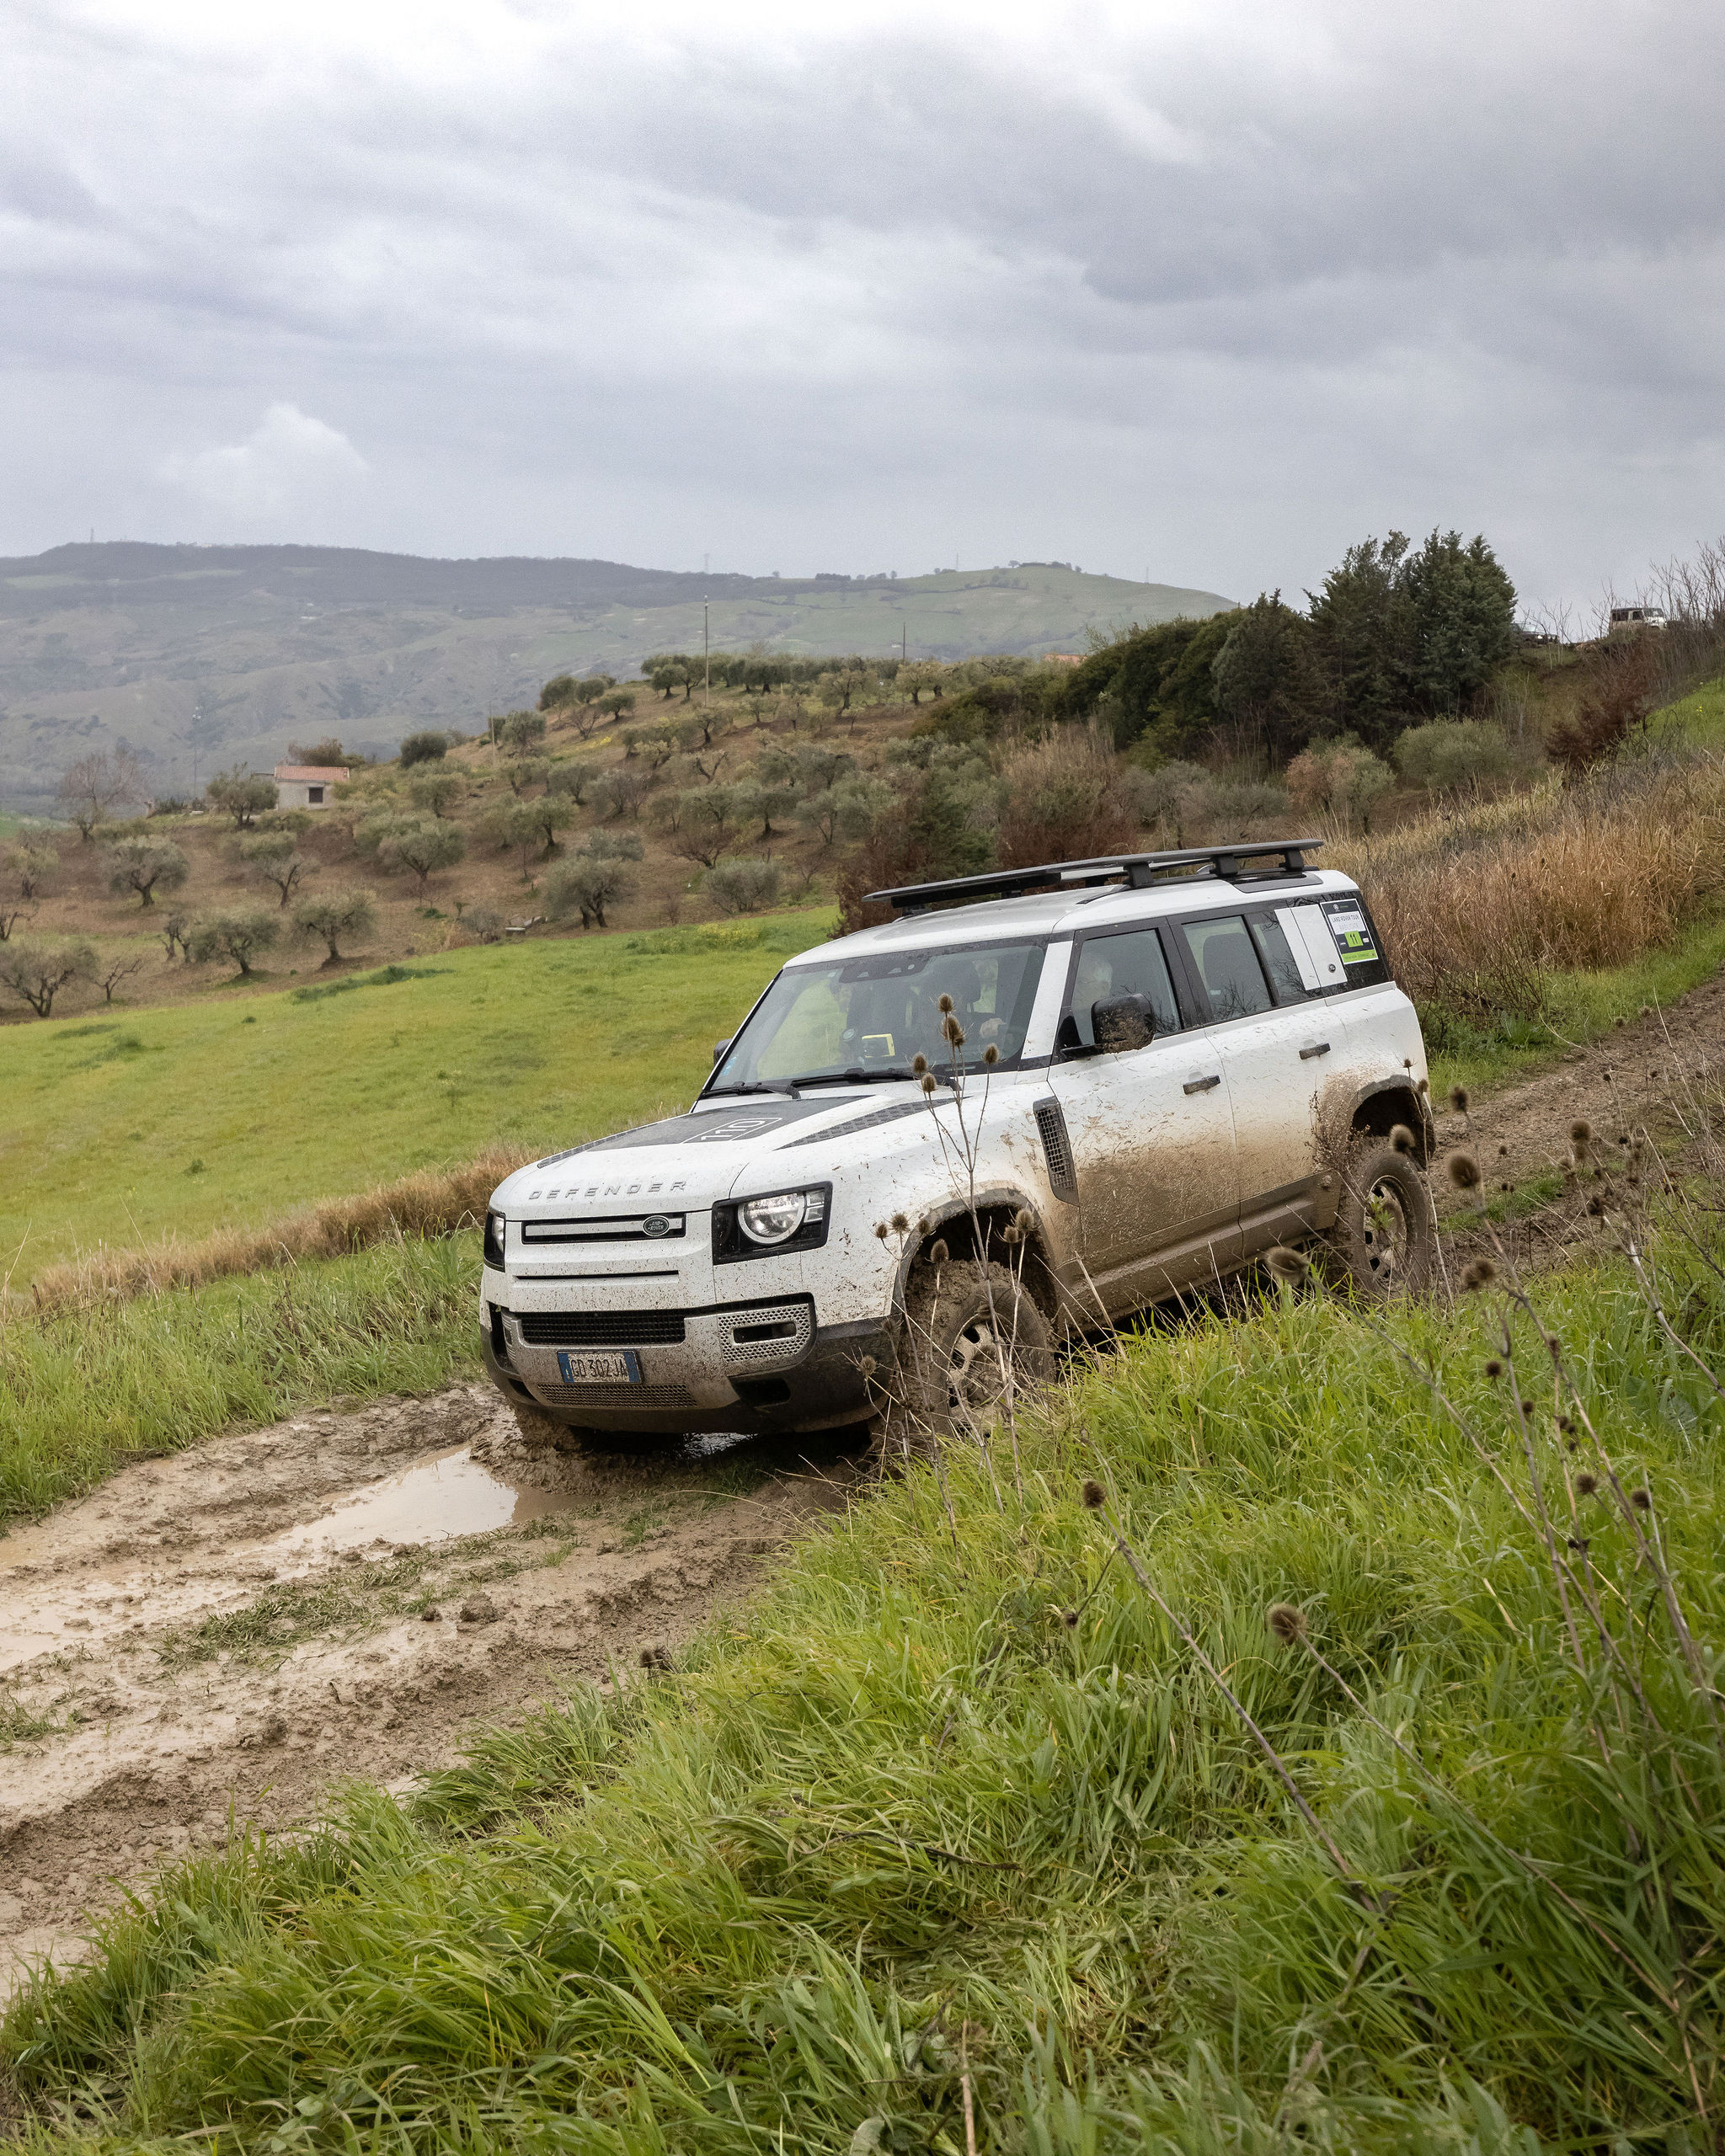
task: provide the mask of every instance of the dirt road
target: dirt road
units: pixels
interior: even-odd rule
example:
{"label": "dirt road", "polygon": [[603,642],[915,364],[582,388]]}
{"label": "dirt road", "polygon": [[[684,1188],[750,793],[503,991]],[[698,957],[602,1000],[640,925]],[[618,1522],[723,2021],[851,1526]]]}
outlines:
{"label": "dirt road", "polygon": [[857,1476],[855,1460],[833,1444],[712,1444],[674,1457],[608,1454],[530,1460],[490,1389],[466,1385],[424,1401],[383,1401],[357,1412],[313,1414],[128,1469],[82,1502],[0,1541],[0,1999],[43,1954],[76,1957],[85,1918],[161,1859],[224,1839],[232,1818],[272,1828],[303,1817],[346,1775],[400,1785],[457,1755],[471,1728],[512,1719],[574,1677],[600,1679],[676,1648],[721,1599],[746,1589],[785,1536],[844,1498]]}

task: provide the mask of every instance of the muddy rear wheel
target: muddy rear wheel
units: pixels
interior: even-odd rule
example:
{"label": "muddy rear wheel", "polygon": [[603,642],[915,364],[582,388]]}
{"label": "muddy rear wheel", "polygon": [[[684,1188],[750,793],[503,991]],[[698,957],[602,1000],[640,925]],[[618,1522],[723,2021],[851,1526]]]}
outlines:
{"label": "muddy rear wheel", "polygon": [[1425,1287],[1429,1281],[1434,1251],[1434,1228],[1430,1197],[1415,1158],[1398,1151],[1384,1136],[1360,1131],[1351,1141],[1342,1173],[1342,1193],[1337,1217],[1325,1240],[1326,1272],[1337,1285],[1346,1284],[1375,1299]]}

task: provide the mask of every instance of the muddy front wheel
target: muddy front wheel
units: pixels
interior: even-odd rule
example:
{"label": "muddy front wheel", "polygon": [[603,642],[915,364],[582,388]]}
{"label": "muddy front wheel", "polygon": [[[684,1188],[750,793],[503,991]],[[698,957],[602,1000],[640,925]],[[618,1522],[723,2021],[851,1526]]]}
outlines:
{"label": "muddy front wheel", "polygon": [[895,1436],[911,1450],[932,1437],[976,1433],[1017,1408],[1025,1395],[1046,1381],[1053,1369],[1053,1343],[1048,1320],[1012,1271],[1001,1264],[963,1262],[917,1267],[909,1289],[886,1450]]}
{"label": "muddy front wheel", "polygon": [[1423,1288],[1429,1280],[1434,1251],[1434,1228],[1430,1197],[1416,1161],[1377,1134],[1360,1132],[1350,1145],[1342,1176],[1342,1193],[1337,1218],[1326,1239],[1327,1271],[1338,1285],[1347,1284],[1374,1299]]}

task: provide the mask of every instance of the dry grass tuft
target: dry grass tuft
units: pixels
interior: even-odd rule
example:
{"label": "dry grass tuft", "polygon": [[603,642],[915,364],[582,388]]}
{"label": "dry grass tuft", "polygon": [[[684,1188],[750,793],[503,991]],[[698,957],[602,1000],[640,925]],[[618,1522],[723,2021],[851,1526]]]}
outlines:
{"label": "dry grass tuft", "polygon": [[189,1243],[173,1240],[136,1251],[100,1248],[77,1260],[47,1269],[31,1283],[35,1308],[44,1315],[55,1315],[177,1288],[205,1286],[216,1279],[350,1254],[387,1242],[441,1236],[479,1226],[490,1192],[503,1177],[535,1156],[533,1151],[497,1148],[451,1170],[425,1170],[355,1195],[323,1202],[262,1229],[228,1229]]}
{"label": "dry grass tuft", "polygon": [[1325,859],[1356,876],[1385,935],[1401,981],[1421,1007],[1475,1017],[1507,1011],[1537,1016],[1548,972],[1620,967],[1669,940],[1725,886],[1725,758],[1706,756],[1675,766],[1641,763],[1567,788],[1554,780],[1528,792],[1414,821],[1379,838],[1338,841]]}

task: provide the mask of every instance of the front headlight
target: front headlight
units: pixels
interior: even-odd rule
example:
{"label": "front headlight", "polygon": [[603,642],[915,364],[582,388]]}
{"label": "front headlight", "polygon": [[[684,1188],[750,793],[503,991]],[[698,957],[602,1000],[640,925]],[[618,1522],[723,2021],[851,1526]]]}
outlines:
{"label": "front headlight", "polygon": [[487,1265],[499,1270],[505,1268],[505,1243],[506,1230],[506,1217],[500,1212],[488,1210],[485,1218],[483,1240],[483,1258]]}
{"label": "front headlight", "polygon": [[743,1203],[738,1209],[738,1225],[751,1242],[768,1246],[785,1242],[805,1225],[817,1223],[825,1217],[825,1192],[797,1191],[756,1198]]}

